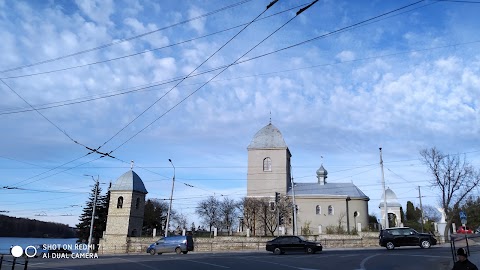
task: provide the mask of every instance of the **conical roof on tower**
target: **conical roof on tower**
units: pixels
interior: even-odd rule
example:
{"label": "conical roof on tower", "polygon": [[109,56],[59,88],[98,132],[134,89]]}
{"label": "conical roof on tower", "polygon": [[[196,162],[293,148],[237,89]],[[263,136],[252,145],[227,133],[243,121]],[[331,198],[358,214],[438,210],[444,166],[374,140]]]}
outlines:
{"label": "conical roof on tower", "polygon": [[134,191],[146,194],[148,193],[141,178],[132,170],[129,170],[117,179],[115,183],[111,185],[110,191]]}
{"label": "conical roof on tower", "polygon": [[277,148],[284,149],[288,148],[282,135],[278,128],[270,123],[264,127],[257,132],[253,138],[251,142],[247,148],[250,149],[266,149]]}

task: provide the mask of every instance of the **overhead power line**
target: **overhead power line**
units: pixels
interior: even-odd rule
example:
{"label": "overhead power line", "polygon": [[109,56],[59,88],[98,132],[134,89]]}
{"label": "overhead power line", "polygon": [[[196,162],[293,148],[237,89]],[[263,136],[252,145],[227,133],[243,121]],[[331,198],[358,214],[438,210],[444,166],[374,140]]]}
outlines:
{"label": "overhead power line", "polygon": [[[279,0],[274,0],[267,6],[265,10],[264,10],[252,20],[248,23],[238,32],[233,36],[213,53],[208,57],[199,65],[194,69],[186,76],[184,77],[169,90],[156,100],[149,106],[117,132],[111,137],[107,140],[99,147],[96,149],[99,149],[105,145],[109,142],[129,126],[135,121],[149,110],[162,99],[185,80],[189,77],[215,55],[239,35],[247,28],[256,20],[261,16],[271,7]],[[109,154],[118,149],[120,146],[110,152]],[[208,82],[199,88],[199,89],[208,83]],[[121,146],[125,144],[123,143]]]}
{"label": "overhead power line", "polygon": [[[260,76],[264,76],[272,74],[299,70],[319,67],[323,67],[346,63],[362,61],[394,56],[415,52],[416,52],[447,48],[476,43],[480,42],[480,41],[474,41],[470,42],[467,42],[442,46],[419,49],[400,52],[376,56],[354,59],[346,61],[337,61],[334,63],[321,64],[298,68],[290,69],[255,75],[238,77],[239,79],[243,78]],[[399,8],[360,22],[313,38],[285,47],[266,53],[249,58],[238,62],[233,65],[236,65],[259,59],[278,52],[296,47],[320,38],[323,38],[362,26],[367,25],[366,21],[372,24],[372,20],[380,18],[415,4],[417,3]],[[137,86],[138,88],[131,90],[121,92],[117,94],[108,94],[104,96],[88,98],[90,97],[80,98],[84,100],[76,101],[75,99],[63,104],[52,105],[63,101],[45,104],[45,106],[47,107],[37,108],[39,110],[59,107],[87,102],[116,96],[140,91],[158,86],[176,82],[182,80],[184,76],[157,82],[153,82],[152,85],[142,86]],[[219,70],[224,68],[228,65],[224,65],[218,67],[192,74],[188,77],[193,77],[198,76]],[[18,110],[0,112],[0,115],[32,111],[32,109],[20,109]],[[433,4],[429,3],[429,4],[409,10],[407,12]],[[383,20],[393,16],[389,16],[378,20],[377,21]],[[222,80],[232,80],[232,78],[228,78]],[[401,13],[393,15],[394,16],[401,14]],[[50,106],[46,106],[46,105],[53,104]]]}
{"label": "overhead power line", "polygon": [[[157,121],[174,109],[197,92],[214,79],[249,53],[256,48],[273,35],[289,23],[304,11],[307,9],[303,8],[296,13],[296,15],[279,27],[274,31],[255,45],[250,49],[235,60],[235,61],[228,65],[215,75],[208,80],[195,90],[181,100],[173,106],[151,122],[146,126],[134,134],[121,144],[112,150],[112,152],[117,150],[127,143],[139,134],[155,123]],[[319,0],[315,0],[309,5],[307,7],[311,6]]]}
{"label": "overhead power line", "polygon": [[48,59],[41,61],[8,69],[0,71],[2,73],[13,71],[30,67],[38,65],[52,62],[86,53],[106,48],[132,40],[137,39],[161,31],[177,26],[191,22],[214,14],[246,3],[253,0],[244,0],[221,8],[186,20],[163,27],[147,32],[134,36],[123,39],[84,50],[54,58]]}
{"label": "overhead power line", "polygon": [[[164,49],[191,42],[200,39],[204,38],[225,32],[247,25],[249,23],[244,23],[239,25],[231,27],[211,33],[194,38],[182,41],[164,46],[156,48],[145,50],[131,54],[99,61],[92,62],[85,64],[72,66],[63,68],[55,69],[33,73],[19,75],[15,75],[3,77],[0,79],[14,79],[42,75],[60,72],[86,67],[103,63],[111,62],[136,56]],[[290,11],[308,5],[306,4],[302,4],[273,14],[271,15],[256,19],[254,22],[258,22]]]}
{"label": "overhead power line", "polygon": [[[152,84],[147,86],[134,86],[132,90],[118,90],[105,93],[101,95],[89,96],[74,99],[59,101],[37,105],[34,109],[28,107],[7,109],[0,112],[0,115],[16,114],[38,110],[43,110],[67,106],[100,100],[133,93],[172,83],[181,79],[182,78],[173,78],[165,81],[157,82],[152,82]],[[230,78],[220,79],[211,82],[215,82],[235,80],[253,77],[267,76],[269,75],[315,68],[333,66],[347,63],[351,63],[369,60],[372,60],[417,52],[421,52],[470,45],[480,43],[480,41],[476,41],[464,42],[447,45],[416,49],[412,50],[393,53],[360,58],[343,61],[336,61],[332,63],[318,64],[290,69],[280,70],[264,73],[248,75]],[[200,76],[214,71],[219,69],[222,67],[217,67],[208,70],[193,74],[190,77]],[[244,60],[236,64],[241,64],[258,59],[260,57],[256,56],[257,57]],[[187,84],[188,86],[201,84],[202,82]]]}

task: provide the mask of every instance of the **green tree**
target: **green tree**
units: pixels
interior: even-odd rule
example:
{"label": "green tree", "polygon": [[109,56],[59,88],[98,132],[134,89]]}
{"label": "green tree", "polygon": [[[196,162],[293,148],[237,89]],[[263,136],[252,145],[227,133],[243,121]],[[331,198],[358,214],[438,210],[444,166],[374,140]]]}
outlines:
{"label": "green tree", "polygon": [[[77,231],[76,235],[78,239],[77,242],[82,243],[87,243],[88,241],[90,229],[93,207],[95,196],[95,187],[93,187],[90,194],[82,213],[79,218],[79,222],[80,223],[76,224]],[[94,218],[94,228],[92,236],[93,243],[98,243],[98,239],[102,236],[103,232],[104,231],[96,230],[95,226],[98,224],[98,220]],[[101,188],[98,186],[97,193],[96,218],[97,215],[99,208],[98,206],[100,205],[98,198],[100,197],[101,192]]]}
{"label": "green tree", "polygon": [[105,195],[100,195],[98,199],[97,197],[97,202],[96,217],[99,217],[95,219],[94,229],[97,235],[97,237],[101,237],[103,236],[103,232],[106,230],[106,226],[108,213],[110,197],[110,190],[111,184],[110,182],[108,189],[108,190]]}
{"label": "green tree", "polygon": [[406,214],[404,224],[405,226],[413,228],[417,230],[421,230],[421,225],[420,221],[421,217],[421,213],[420,209],[415,207],[411,201],[407,201],[407,207]]}
{"label": "green tree", "polygon": [[152,235],[153,229],[157,229],[157,234],[164,233],[164,227],[166,220],[168,209],[168,203],[157,199],[148,199],[145,204],[144,213],[144,219],[143,224],[144,230],[143,235]]}

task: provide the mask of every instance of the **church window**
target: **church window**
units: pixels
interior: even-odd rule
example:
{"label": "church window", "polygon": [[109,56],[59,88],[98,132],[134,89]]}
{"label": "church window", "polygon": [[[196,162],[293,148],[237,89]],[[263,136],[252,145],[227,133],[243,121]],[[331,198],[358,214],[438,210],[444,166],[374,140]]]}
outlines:
{"label": "church window", "polygon": [[332,205],[329,205],[328,208],[328,215],[334,215],[334,209]]}
{"label": "church window", "polygon": [[268,157],[266,157],[263,161],[263,171],[270,171],[272,170],[271,165],[271,159]]}
{"label": "church window", "polygon": [[321,208],[318,204],[316,207],[316,215],[320,215],[321,213]]}
{"label": "church window", "polygon": [[138,209],[139,209],[140,203],[140,198],[138,198],[137,197],[136,202],[135,208]]}
{"label": "church window", "polygon": [[117,201],[117,208],[123,208],[123,198],[124,197],[120,196]]}

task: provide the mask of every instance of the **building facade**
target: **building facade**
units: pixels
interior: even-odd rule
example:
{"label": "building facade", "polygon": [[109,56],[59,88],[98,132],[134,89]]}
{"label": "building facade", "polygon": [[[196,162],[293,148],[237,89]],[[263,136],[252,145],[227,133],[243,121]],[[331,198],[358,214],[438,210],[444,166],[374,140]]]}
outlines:
{"label": "building facade", "polygon": [[[282,225],[278,227],[280,233],[293,234],[295,229],[298,235],[304,233],[315,234],[326,233],[327,229],[341,228],[345,230],[361,230],[368,227],[368,204],[369,198],[357,187],[352,183],[328,183],[327,179],[328,173],[322,163],[316,173],[318,178],[310,183],[293,183],[291,175],[291,153],[279,129],[270,123],[256,133],[248,147],[247,198],[265,198],[274,203],[276,193],[286,197],[291,202],[295,201],[296,207],[296,221],[291,219],[283,221]],[[259,222],[255,222],[254,231],[261,231]]]}

